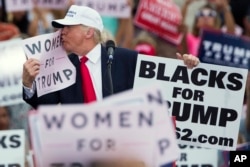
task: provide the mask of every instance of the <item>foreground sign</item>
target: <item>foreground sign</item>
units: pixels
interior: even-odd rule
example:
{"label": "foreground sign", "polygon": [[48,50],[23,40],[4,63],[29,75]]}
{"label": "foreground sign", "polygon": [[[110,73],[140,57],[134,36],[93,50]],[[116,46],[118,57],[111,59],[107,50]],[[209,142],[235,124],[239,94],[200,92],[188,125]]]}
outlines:
{"label": "foreground sign", "polygon": [[142,163],[147,167],[159,166],[173,161],[177,159],[179,155],[177,143],[173,125],[167,111],[167,106],[162,97],[160,89],[153,87],[150,89],[147,87],[142,90],[123,92],[122,94],[105,99],[103,102],[93,103],[89,105],[80,104],[74,105],[64,105],[40,106],[38,110],[33,112],[29,115],[29,123],[31,131],[31,140],[35,155],[35,162],[36,166],[46,166],[76,164],[79,166],[89,166],[91,163],[101,161],[110,161],[122,159],[134,160]]}

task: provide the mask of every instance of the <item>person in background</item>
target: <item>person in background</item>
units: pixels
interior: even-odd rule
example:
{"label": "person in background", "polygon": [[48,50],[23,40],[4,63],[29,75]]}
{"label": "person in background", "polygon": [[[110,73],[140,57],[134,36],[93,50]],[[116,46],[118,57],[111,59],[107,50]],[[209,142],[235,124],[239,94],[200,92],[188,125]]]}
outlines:
{"label": "person in background", "polygon": [[[233,16],[230,10],[230,7],[227,0],[219,0],[209,1],[197,11],[194,21],[191,33],[189,33],[188,29],[184,22],[186,17],[188,8],[190,4],[198,0],[186,0],[182,8],[183,21],[180,27],[180,31],[183,32],[184,36],[182,41],[179,47],[179,51],[182,53],[187,53],[195,55],[198,55],[198,49],[199,47],[201,34],[203,29],[209,29],[219,31],[221,31],[225,33],[237,34],[239,35],[240,33],[236,27]],[[223,19],[223,24],[222,21],[222,17]]]}
{"label": "person in background", "polygon": [[29,12],[29,16],[28,16],[30,21],[30,25],[29,36],[32,37],[38,35],[49,33],[53,32],[53,29],[50,23],[54,18],[52,13],[51,13],[50,9],[40,8],[35,6],[32,11]]}
{"label": "person in background", "polygon": [[118,21],[118,27],[117,32],[115,36],[116,41],[118,45],[118,46],[130,49],[132,49],[132,45],[131,41],[133,40],[134,34],[134,28],[133,19],[132,10],[134,6],[134,0],[127,0],[128,5],[131,7],[131,13],[129,18],[120,18]]}
{"label": "person in background", "polygon": [[248,71],[248,76],[246,84],[246,101],[245,106],[247,107],[243,107],[243,108],[240,124],[239,130],[239,134],[245,139],[245,142],[250,142],[250,97],[249,99],[250,95],[250,74]]}
{"label": "person in background", "polygon": [[138,34],[137,38],[136,36],[133,42],[133,49],[137,51],[138,53],[143,54],[154,56],[157,55],[156,41],[155,41],[154,37],[149,34],[150,33],[146,31],[142,31]]}
{"label": "person in background", "polygon": [[[11,116],[11,112],[9,108],[10,107],[4,106],[0,106],[0,131],[3,130],[9,130],[13,129],[12,126]],[[28,155],[29,149],[29,142],[27,136],[25,136],[25,155]],[[25,167],[28,167],[28,163],[26,159],[26,157],[24,161],[25,163]]]}
{"label": "person in background", "polygon": [[20,33],[18,27],[17,27],[13,24],[12,23],[8,23],[0,22],[0,41],[5,41],[10,39],[15,38],[20,36]]}
{"label": "person in background", "polygon": [[10,18],[11,18],[9,22],[13,24],[18,27],[19,30],[22,36],[23,37],[25,38],[28,37],[35,35],[32,33],[33,31],[31,26],[30,21],[28,17],[28,11],[14,11],[10,13],[9,12]]}
{"label": "person in background", "polygon": [[230,0],[208,0],[209,3],[214,7],[218,14],[220,18],[221,22],[220,27],[221,31],[225,33],[229,33],[237,36],[241,36],[243,31],[241,27],[240,26],[236,24],[231,8],[230,4]]}
{"label": "person in background", "polygon": [[[50,104],[89,103],[95,101],[100,101],[104,98],[113,94],[134,88],[133,87],[138,52],[125,48],[115,47],[111,71],[113,84],[113,92],[110,91],[110,81],[107,76],[107,67],[108,55],[106,49],[102,44],[102,32],[104,28],[100,14],[93,9],[86,6],[81,6],[73,5],[68,9],[68,14],[62,19],[52,21],[53,27],[62,29],[61,31],[62,45],[65,50],[70,53],[69,58],[76,68],[76,80],[74,84],[64,89],[44,95],[40,97],[37,97],[34,80],[39,73],[40,64],[39,60],[31,58],[26,61],[23,66],[23,75],[22,79],[23,83],[23,99],[28,103],[35,108],[42,104]],[[199,59],[192,55],[186,54],[182,55],[178,54],[177,57],[183,60],[188,68],[192,68],[198,65]],[[91,94],[91,98],[88,98],[89,94],[88,95],[83,87],[88,81],[93,81],[87,89],[88,91],[92,90]],[[90,71],[90,79],[85,79],[82,69],[87,69]],[[87,60],[86,64],[83,59]]]}
{"label": "person in background", "polygon": [[247,37],[250,37],[250,5],[249,5],[246,11],[245,12],[245,13],[242,19],[243,31],[243,35]]}
{"label": "person in background", "polygon": [[11,117],[10,112],[9,112],[7,107],[1,106],[0,107],[0,130],[9,130],[11,127]]}

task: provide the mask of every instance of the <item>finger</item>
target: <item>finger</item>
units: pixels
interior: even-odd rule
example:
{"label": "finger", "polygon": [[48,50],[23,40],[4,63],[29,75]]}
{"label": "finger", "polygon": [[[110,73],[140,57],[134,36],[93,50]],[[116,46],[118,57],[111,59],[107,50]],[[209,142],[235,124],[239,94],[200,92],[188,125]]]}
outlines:
{"label": "finger", "polygon": [[192,55],[190,55],[190,64],[189,64],[191,68],[192,68],[196,67],[199,63],[199,59],[196,57]]}
{"label": "finger", "polygon": [[182,60],[183,60],[183,56],[181,54],[177,52],[176,54],[177,58],[177,59]]}

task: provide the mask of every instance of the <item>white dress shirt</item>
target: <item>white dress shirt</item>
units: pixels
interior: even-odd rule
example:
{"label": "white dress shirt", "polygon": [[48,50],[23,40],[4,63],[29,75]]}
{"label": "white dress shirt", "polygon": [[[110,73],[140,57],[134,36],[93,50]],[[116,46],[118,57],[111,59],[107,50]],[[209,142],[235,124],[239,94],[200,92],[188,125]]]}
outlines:
{"label": "white dress shirt", "polygon": [[94,88],[97,99],[97,101],[99,101],[103,99],[102,92],[102,81],[101,64],[101,44],[99,44],[95,46],[86,56],[88,58],[88,62],[87,60],[86,64],[89,70],[92,81]]}

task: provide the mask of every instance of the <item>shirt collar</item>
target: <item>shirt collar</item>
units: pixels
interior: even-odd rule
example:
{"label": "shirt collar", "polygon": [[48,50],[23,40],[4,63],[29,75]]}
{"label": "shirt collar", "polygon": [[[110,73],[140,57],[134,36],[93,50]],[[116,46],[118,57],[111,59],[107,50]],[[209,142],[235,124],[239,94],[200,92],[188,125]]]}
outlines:
{"label": "shirt collar", "polygon": [[101,55],[101,44],[98,44],[86,55],[89,61],[95,64],[96,64],[99,59],[100,59]]}
{"label": "shirt collar", "polygon": [[[97,44],[92,50],[90,50],[86,56],[90,62],[94,63],[95,65],[97,63],[101,56],[101,44]],[[79,59],[83,58],[81,57],[83,56],[79,56]]]}

